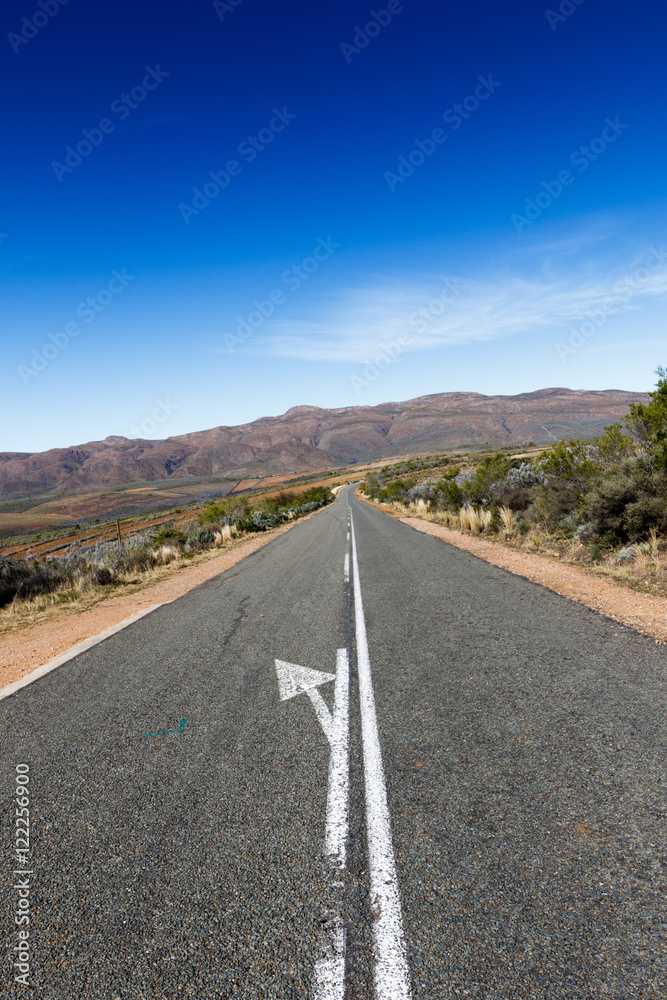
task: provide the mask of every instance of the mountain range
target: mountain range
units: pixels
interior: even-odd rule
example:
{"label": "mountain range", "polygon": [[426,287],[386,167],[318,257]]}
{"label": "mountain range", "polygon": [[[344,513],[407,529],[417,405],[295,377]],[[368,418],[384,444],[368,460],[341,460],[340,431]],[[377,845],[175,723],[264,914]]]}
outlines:
{"label": "mountain range", "polygon": [[265,417],[243,425],[219,427],[160,440],[148,440],[111,436],[104,440],[37,453],[0,453],[0,497],[8,499],[49,491],[74,492],[132,483],[212,476],[230,479],[325,469],[413,454],[488,446],[499,447],[532,443],[539,445],[570,436],[589,438],[601,432],[604,426],[626,415],[630,401],[647,401],[647,394],[613,390],[592,391],[549,388],[513,396],[488,396],[471,392],[438,393],[400,402],[329,409],[299,405],[276,417]]}

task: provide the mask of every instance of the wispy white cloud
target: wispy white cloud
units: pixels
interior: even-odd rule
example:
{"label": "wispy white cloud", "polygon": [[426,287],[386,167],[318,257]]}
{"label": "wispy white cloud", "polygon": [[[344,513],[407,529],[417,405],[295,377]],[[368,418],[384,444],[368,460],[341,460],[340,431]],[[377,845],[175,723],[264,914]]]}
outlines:
{"label": "wispy white cloud", "polygon": [[[417,351],[504,338],[522,334],[550,330],[557,332],[583,320],[602,307],[620,312],[640,309],[642,300],[667,295],[667,250],[661,249],[665,259],[652,259],[652,270],[646,266],[649,250],[602,274],[587,262],[573,268],[570,260],[565,267],[563,260],[572,250],[571,243],[551,244],[548,263],[542,257],[542,273],[528,278],[505,270],[480,279],[453,274],[439,280],[418,277],[408,281],[375,280],[366,288],[342,290],[320,320],[273,323],[262,338],[261,351],[279,357],[310,361],[363,362],[400,337],[409,339],[404,350]],[[447,303],[439,299],[444,282]]]}

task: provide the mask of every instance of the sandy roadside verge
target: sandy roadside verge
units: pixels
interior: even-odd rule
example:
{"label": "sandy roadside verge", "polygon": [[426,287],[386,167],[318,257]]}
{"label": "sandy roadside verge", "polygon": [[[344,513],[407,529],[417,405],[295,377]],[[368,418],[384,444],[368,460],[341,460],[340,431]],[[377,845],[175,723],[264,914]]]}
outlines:
{"label": "sandy roadside verge", "polygon": [[306,518],[301,519],[247,539],[228,551],[197,565],[181,569],[166,579],[134,593],[104,600],[88,610],[37,624],[0,636],[0,688],[20,679],[33,670],[83,642],[126,620],[138,612],[157,604],[170,603],[202,583],[224,572]]}
{"label": "sandy roadside verge", "polygon": [[[470,535],[371,503],[375,507],[404,521],[416,530],[437,537],[494,565],[526,578],[661,642],[667,642],[667,598],[639,593],[582,568],[558,561],[547,556],[517,551],[501,543]],[[362,495],[356,494],[361,501],[369,503]]]}

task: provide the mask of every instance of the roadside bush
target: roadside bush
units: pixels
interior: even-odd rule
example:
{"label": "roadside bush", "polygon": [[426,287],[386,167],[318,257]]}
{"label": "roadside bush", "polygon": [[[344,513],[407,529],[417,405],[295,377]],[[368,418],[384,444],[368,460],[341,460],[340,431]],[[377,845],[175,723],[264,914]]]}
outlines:
{"label": "roadside bush", "polygon": [[582,509],[584,495],[589,483],[584,479],[567,480],[551,479],[545,484],[537,487],[534,503],[529,510],[529,518],[540,524],[548,530],[557,531],[564,520],[571,517]]}
{"label": "roadside bush", "polygon": [[597,452],[595,444],[571,438],[567,441],[559,441],[551,446],[539,462],[539,468],[546,483],[551,480],[585,482],[599,473],[600,469]]}
{"label": "roadside bush", "polygon": [[667,534],[667,473],[655,467],[650,459],[644,456],[626,461],[597,482],[586,496],[586,508],[591,519],[595,535],[602,544],[609,545],[632,542],[648,537],[652,528],[660,534]]}
{"label": "roadside bush", "polygon": [[660,366],[656,370],[658,380],[654,391],[649,393],[650,400],[648,404],[638,403],[630,404],[628,416],[624,422],[633,435],[642,453],[648,456],[654,468],[662,471],[667,474],[667,369]]}
{"label": "roadside bush", "polygon": [[188,535],[186,542],[187,547],[191,550],[193,549],[201,551],[211,547],[215,541],[215,536],[208,528],[200,527]]}
{"label": "roadside bush", "polygon": [[516,523],[513,511],[507,506],[503,506],[499,512],[501,522],[504,535],[507,538],[511,537],[514,533],[516,529]]}
{"label": "roadside bush", "polygon": [[467,493],[467,498],[471,503],[485,505],[501,495],[506,484],[510,466],[507,456],[500,453],[493,456],[486,457],[476,469],[464,486]]}
{"label": "roadside bush", "polygon": [[168,545],[163,545],[155,553],[156,559],[164,565],[167,565],[180,557],[181,553],[179,548]]}
{"label": "roadside bush", "polygon": [[60,564],[55,560],[41,565],[35,562],[32,566],[24,561],[17,561],[3,560],[0,564],[0,606],[5,606],[13,601],[15,597],[23,599],[30,599],[55,592],[72,581],[73,573],[71,569]]}
{"label": "roadside bush", "polygon": [[506,478],[507,484],[510,490],[517,490],[523,488],[528,488],[544,482],[545,476],[544,472],[530,463],[522,461],[520,465],[510,468],[507,473]]}
{"label": "roadside bush", "polygon": [[172,526],[166,525],[159,529],[151,535],[151,544],[153,549],[157,549],[166,544],[180,546],[185,545],[187,540],[185,534],[181,531]]}
{"label": "roadside bush", "polygon": [[455,478],[447,478],[440,481],[435,488],[435,501],[436,509],[457,512],[463,504],[464,500],[464,494],[462,489]]}
{"label": "roadside bush", "polygon": [[251,505],[246,497],[231,497],[211,503],[201,512],[198,518],[199,524],[203,526],[215,525],[221,527],[225,525],[233,526],[239,522],[247,520],[251,517],[252,513]]}
{"label": "roadside bush", "polygon": [[504,505],[515,511],[527,511],[535,500],[536,486],[519,486],[519,487],[507,489],[502,495],[501,499]]}
{"label": "roadside bush", "polygon": [[264,531],[281,523],[283,519],[281,515],[277,512],[272,512],[269,510],[257,510],[252,514],[251,522],[255,530]]}

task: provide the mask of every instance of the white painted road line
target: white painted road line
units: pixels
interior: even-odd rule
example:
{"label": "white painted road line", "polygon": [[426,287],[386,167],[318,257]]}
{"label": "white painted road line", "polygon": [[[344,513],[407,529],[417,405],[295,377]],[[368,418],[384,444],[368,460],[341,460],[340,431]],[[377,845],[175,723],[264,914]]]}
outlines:
{"label": "white painted road line", "polygon": [[338,922],[334,932],[334,957],[320,960],[315,964],[315,981],[314,996],[315,1000],[344,1000],[345,984],[345,964],[346,942],[345,929],[342,922]]}
{"label": "white painted road line", "polygon": [[366,796],[366,814],[373,923],[375,973],[375,995],[378,1000],[411,1000],[411,989],[403,933],[401,906],[392,841],[391,828],[382,760],[360,581],[354,522],[351,516],[353,577],[355,612],[355,622]]}
{"label": "white painted road line", "polygon": [[349,755],[349,660],[347,648],[337,650],[337,668],[330,759],[325,842],[325,853],[328,859],[340,869],[345,869],[348,827]]}
{"label": "white painted road line", "polygon": [[132,624],[163,605],[157,604],[139,612],[118,624],[108,629],[102,633],[83,642],[31,672],[24,677],[0,690],[0,701],[49,673],[66,662],[84,652]]}
{"label": "white painted road line", "polygon": [[[345,870],[349,815],[348,799],[349,795],[349,660],[347,648],[337,650],[337,666],[329,772],[325,842],[325,854],[331,869],[331,877],[339,884],[340,872]],[[337,895],[331,886],[332,914],[329,920],[329,954],[315,964],[314,1000],[343,1000],[345,989],[346,936],[344,923],[338,910]]]}
{"label": "white painted road line", "polygon": [[349,583],[350,575],[350,557],[349,552],[345,554],[344,565],[344,575],[345,583]]}

